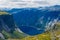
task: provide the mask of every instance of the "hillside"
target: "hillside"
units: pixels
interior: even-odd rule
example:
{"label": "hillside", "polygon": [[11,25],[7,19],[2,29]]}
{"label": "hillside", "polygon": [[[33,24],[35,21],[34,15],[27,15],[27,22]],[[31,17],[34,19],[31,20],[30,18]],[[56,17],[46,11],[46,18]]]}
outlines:
{"label": "hillside", "polygon": [[13,15],[10,14],[6,12],[2,12],[1,10],[0,15],[0,38],[4,39],[15,38],[21,38],[25,37],[25,34],[24,33],[20,33],[17,28],[19,27],[15,26],[16,25],[13,18]]}
{"label": "hillside", "polygon": [[60,40],[60,23],[57,23],[56,25],[57,29],[53,32],[49,31],[45,32],[45,33],[34,36],[29,36],[22,39],[23,40]]}
{"label": "hillside", "polygon": [[60,36],[60,30],[59,32],[60,28],[60,5],[57,5],[53,6],[46,7],[42,8],[44,7],[34,8],[13,8],[9,10],[8,8],[7,10],[3,9],[0,13],[0,38],[5,39],[12,40],[16,39],[14,40],[37,40],[35,39],[40,40],[60,40],[59,38]]}
{"label": "hillside", "polygon": [[[60,10],[59,12],[60,9],[58,9],[58,6],[51,6],[51,7],[37,8],[20,8],[22,9],[18,8],[20,9],[14,8],[13,9],[8,11],[9,12],[12,14],[13,14],[13,16],[14,20],[19,28],[25,33],[29,35],[35,35],[39,34],[44,33],[46,28],[45,27],[47,23],[47,25],[51,22],[50,26],[52,24],[54,23],[51,23],[55,21],[53,20],[60,20],[59,16],[60,18],[59,14],[60,16]],[[53,11],[53,9],[54,9],[54,10]],[[56,11],[56,9],[57,9],[57,10]]]}

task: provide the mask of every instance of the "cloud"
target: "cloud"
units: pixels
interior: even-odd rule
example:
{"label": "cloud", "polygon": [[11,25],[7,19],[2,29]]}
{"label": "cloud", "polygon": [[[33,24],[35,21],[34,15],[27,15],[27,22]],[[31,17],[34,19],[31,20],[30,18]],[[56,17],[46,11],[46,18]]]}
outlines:
{"label": "cloud", "polygon": [[0,8],[15,8],[28,7],[36,7],[43,6],[44,8],[44,6],[57,5],[57,4],[60,5],[60,0],[0,0]]}

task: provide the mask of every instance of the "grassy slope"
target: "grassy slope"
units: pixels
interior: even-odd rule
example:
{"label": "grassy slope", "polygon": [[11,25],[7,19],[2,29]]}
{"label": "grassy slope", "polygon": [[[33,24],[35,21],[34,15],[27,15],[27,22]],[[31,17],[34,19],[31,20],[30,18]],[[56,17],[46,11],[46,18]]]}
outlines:
{"label": "grassy slope", "polygon": [[9,33],[3,30],[2,33],[6,39],[20,39],[25,37],[24,34],[17,31],[12,32],[14,33]]}
{"label": "grassy slope", "polygon": [[0,10],[0,15],[9,14],[7,12],[1,11]]}

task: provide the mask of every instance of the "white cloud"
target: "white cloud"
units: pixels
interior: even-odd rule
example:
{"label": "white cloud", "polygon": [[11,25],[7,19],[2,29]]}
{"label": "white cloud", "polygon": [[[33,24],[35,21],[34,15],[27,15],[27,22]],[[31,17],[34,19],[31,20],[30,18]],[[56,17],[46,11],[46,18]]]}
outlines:
{"label": "white cloud", "polygon": [[33,7],[46,6],[55,5],[56,4],[60,4],[60,0],[0,0],[0,8],[4,8],[2,7],[9,8],[14,8],[15,6],[15,8],[28,7]]}

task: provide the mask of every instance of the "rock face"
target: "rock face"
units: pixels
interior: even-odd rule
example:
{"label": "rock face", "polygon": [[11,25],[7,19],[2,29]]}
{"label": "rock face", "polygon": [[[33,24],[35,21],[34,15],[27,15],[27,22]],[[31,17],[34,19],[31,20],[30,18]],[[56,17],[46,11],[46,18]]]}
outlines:
{"label": "rock face", "polygon": [[3,30],[9,33],[13,32],[15,30],[15,26],[13,18],[13,15],[11,15],[5,12],[0,12],[0,38],[5,39],[5,37],[2,32]]}
{"label": "rock face", "polygon": [[0,38],[4,39],[13,38],[21,38],[25,37],[25,34],[18,31],[21,29],[18,30],[17,28],[19,27],[17,27],[13,18],[13,15],[11,14],[9,14],[5,12],[0,12]]}
{"label": "rock face", "polygon": [[8,32],[11,32],[15,30],[15,26],[13,18],[13,15],[7,14],[4,14],[0,15],[0,33],[3,29],[4,30]]}

